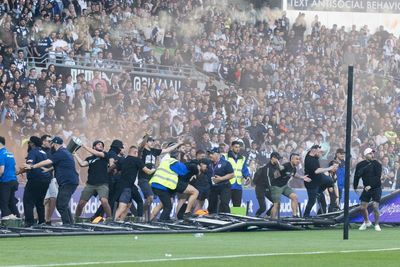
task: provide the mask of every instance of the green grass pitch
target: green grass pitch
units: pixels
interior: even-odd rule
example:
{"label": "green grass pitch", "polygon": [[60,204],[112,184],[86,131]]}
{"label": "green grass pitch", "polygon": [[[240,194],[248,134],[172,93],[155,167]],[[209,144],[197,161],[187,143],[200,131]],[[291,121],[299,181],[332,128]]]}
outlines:
{"label": "green grass pitch", "polygon": [[0,239],[0,266],[34,266],[39,267],[54,266],[199,266],[292,266],[296,267],[331,266],[367,267],[371,266],[396,267],[400,266],[400,228],[385,227],[382,232],[375,232],[372,228],[365,231],[359,231],[354,227],[350,232],[350,240],[342,240],[342,230],[271,231],[205,234],[201,237],[196,237],[192,234],[136,235],[90,236],[58,237],[32,237]]}

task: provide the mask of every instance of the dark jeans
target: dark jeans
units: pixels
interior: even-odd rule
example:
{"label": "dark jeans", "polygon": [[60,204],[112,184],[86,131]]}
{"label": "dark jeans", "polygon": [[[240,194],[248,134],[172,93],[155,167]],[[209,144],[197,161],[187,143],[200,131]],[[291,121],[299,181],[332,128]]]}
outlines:
{"label": "dark jeans", "polygon": [[[210,214],[221,213],[219,212],[226,213],[230,213],[230,209],[229,204],[231,197],[231,184],[226,184],[228,185],[212,186],[211,188],[209,196],[209,202],[208,211]],[[218,206],[218,201],[220,202],[219,209],[220,210],[217,210]]]}
{"label": "dark jeans", "polygon": [[[255,190],[256,196],[259,206],[259,207],[255,214],[257,217],[264,213],[266,209],[266,203],[265,199],[266,197],[269,201],[273,203],[271,195],[270,190],[268,189],[264,186],[257,186],[256,184]],[[270,209],[267,213],[267,215],[269,215],[268,212],[270,212]]]}
{"label": "dark jeans", "polygon": [[18,189],[18,182],[16,181],[11,181],[9,182],[0,182],[0,204],[1,216],[4,217],[13,214],[19,217],[19,213],[16,205],[18,201],[15,196],[15,193]]}
{"label": "dark jeans", "polygon": [[233,206],[234,207],[240,207],[242,202],[242,190],[235,189],[231,189],[231,198]]}
{"label": "dark jeans", "polygon": [[340,209],[339,208],[339,207],[336,202],[337,200],[336,194],[334,190],[334,187],[331,187],[327,189],[331,190],[333,191],[329,191],[330,203],[329,207],[328,212],[334,212]]}
{"label": "dark jeans", "polygon": [[161,215],[160,216],[160,220],[165,221],[171,220],[170,219],[170,215],[173,207],[172,204],[171,199],[172,195],[170,191],[161,190],[156,188],[152,188],[153,193],[158,196],[163,206]]}
{"label": "dark jeans", "polygon": [[323,192],[326,188],[331,187],[333,184],[333,180],[328,176],[322,174],[321,176],[322,176],[319,186],[310,188],[306,188],[308,197],[308,202],[305,209],[304,213],[304,217],[310,217],[310,213],[312,208],[318,199],[320,203],[321,208],[321,212],[324,213],[326,212],[326,204]]}
{"label": "dark jeans", "polygon": [[34,216],[33,211],[35,206],[37,211],[38,217],[38,223],[40,224],[45,222],[44,200],[50,181],[36,180],[28,180],[27,184],[26,184],[24,193],[23,197],[23,201],[25,217],[25,222],[28,227],[34,224]]}
{"label": "dark jeans", "polygon": [[66,185],[59,186],[59,191],[57,197],[56,203],[56,207],[61,216],[62,222],[64,225],[67,224],[72,224],[73,222],[73,218],[69,207],[69,203],[73,193],[74,193],[77,187],[77,185],[71,184],[64,184]]}

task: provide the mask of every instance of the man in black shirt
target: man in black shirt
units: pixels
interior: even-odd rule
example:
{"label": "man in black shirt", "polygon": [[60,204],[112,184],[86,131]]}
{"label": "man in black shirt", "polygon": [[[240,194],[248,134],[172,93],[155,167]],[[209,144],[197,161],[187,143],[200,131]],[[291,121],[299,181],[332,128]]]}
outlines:
{"label": "man in black shirt", "polygon": [[354,182],[353,187],[356,192],[360,178],[362,179],[363,183],[363,190],[360,197],[361,205],[361,210],[364,220],[363,224],[360,226],[359,230],[366,230],[366,228],[372,226],[372,224],[369,220],[368,213],[368,203],[372,198],[373,204],[373,209],[375,221],[375,231],[381,231],[379,223],[380,216],[379,211],[379,205],[381,197],[382,191],[381,185],[382,165],[378,161],[373,159],[374,157],[374,150],[370,148],[366,148],[363,153],[365,159],[357,164],[354,176]]}
{"label": "man in black shirt", "polygon": [[304,217],[310,217],[311,210],[315,203],[318,197],[321,207],[325,206],[326,210],[326,204],[324,200],[323,192],[327,187],[332,186],[333,182],[331,178],[323,173],[328,172],[332,170],[337,166],[333,165],[327,168],[320,168],[319,158],[322,153],[321,146],[317,145],[313,145],[310,150],[307,154],[305,158],[304,169],[305,174],[312,180],[304,182],[307,191],[308,197],[308,202],[304,212]]}
{"label": "man in black shirt", "polygon": [[110,158],[107,152],[104,151],[104,143],[98,140],[93,143],[92,149],[85,145],[81,146],[92,155],[83,160],[75,153],[72,155],[77,159],[78,163],[82,167],[89,167],[88,172],[88,177],[87,184],[83,190],[81,194],[80,200],[76,210],[75,216],[76,222],[81,214],[84,207],[91,197],[97,194],[99,197],[102,206],[108,218],[112,218],[112,213],[111,208],[108,201],[109,192],[108,183],[108,169]]}
{"label": "man in black shirt", "polygon": [[[298,199],[296,194],[293,189],[288,186],[289,180],[293,177],[301,179],[305,181],[312,181],[307,175],[301,176],[296,173],[296,168],[300,163],[300,157],[298,153],[294,153],[290,155],[290,161],[280,166],[279,161],[276,157],[272,159],[274,159],[279,167],[280,171],[280,176],[276,177],[272,177],[271,182],[271,195],[273,202],[273,206],[271,212],[271,218],[275,219],[277,215],[280,202],[280,199],[282,194],[291,199],[291,205],[293,217],[298,217],[297,211]],[[276,152],[272,152],[274,153],[279,157],[281,156]]]}
{"label": "man in black shirt", "polygon": [[155,170],[153,169],[151,170],[146,167],[142,161],[138,156],[138,148],[135,146],[131,146],[128,152],[128,156],[122,160],[118,161],[116,165],[117,169],[121,172],[121,178],[117,183],[117,191],[116,193],[119,204],[115,214],[115,221],[123,221],[130,207],[132,199],[136,202],[137,206],[137,215],[139,218],[143,217],[143,201],[141,196],[135,183],[138,171],[142,170],[145,174],[151,175]]}
{"label": "man in black shirt", "polygon": [[[109,192],[108,196],[109,204],[113,213],[114,209],[115,211],[115,205],[114,205],[117,200],[117,196],[115,196],[116,186],[121,176],[120,177],[120,172],[119,172],[114,168],[114,169],[109,171],[108,176],[108,184]],[[118,139],[114,139],[111,144],[110,147],[109,151],[107,152],[110,159],[109,162],[109,166],[113,166],[117,162],[124,159],[123,155],[124,145],[122,141]],[[101,205],[92,217],[92,219],[96,219],[95,218],[100,216],[102,217],[105,211]]]}
{"label": "man in black shirt", "polygon": [[[263,167],[259,169],[256,173],[254,177],[254,181],[253,181],[256,186],[255,191],[257,200],[259,204],[259,208],[256,212],[256,217],[260,217],[262,213],[264,213],[266,209],[265,197],[273,203],[271,191],[272,183],[271,181],[280,177],[280,171],[284,169],[279,163],[281,156],[276,152],[272,152],[270,156],[270,161]],[[267,210],[267,217],[270,211],[271,210]],[[271,209],[272,211],[272,206]]]}
{"label": "man in black shirt", "polygon": [[[143,139],[142,143],[139,147],[139,151],[140,157],[145,165],[149,169],[155,169],[157,157],[162,154],[167,153],[173,151],[181,145],[183,144],[183,139],[179,138],[177,143],[171,146],[164,149],[160,149],[154,148],[155,140],[154,138],[150,136],[146,133]],[[143,194],[145,199],[144,208],[145,212],[146,220],[150,220],[149,208],[153,200],[154,195],[151,188],[149,182],[152,176],[147,174],[139,169],[139,175],[138,184]]]}

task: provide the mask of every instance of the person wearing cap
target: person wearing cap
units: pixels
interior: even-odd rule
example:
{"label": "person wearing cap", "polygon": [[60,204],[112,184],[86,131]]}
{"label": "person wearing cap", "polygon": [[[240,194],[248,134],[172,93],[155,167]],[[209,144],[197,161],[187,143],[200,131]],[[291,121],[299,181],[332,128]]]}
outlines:
{"label": "person wearing cap", "polygon": [[[154,148],[155,139],[146,132],[141,145],[139,147],[139,153],[140,157],[145,165],[149,169],[155,169],[157,157],[162,154],[169,153],[173,151],[184,143],[182,138],[178,138],[178,142],[171,146],[163,149]],[[153,200],[154,193],[153,195],[152,187],[148,184],[152,176],[147,174],[140,169],[139,174],[138,184],[142,192],[145,199],[144,208],[146,220],[150,219],[149,209]]]}
{"label": "person wearing cap", "polygon": [[278,177],[277,173],[273,173],[270,177],[271,187],[271,197],[273,201],[273,206],[271,210],[271,218],[276,219],[279,209],[280,200],[282,195],[290,198],[291,202],[292,213],[293,217],[298,217],[298,199],[296,194],[293,189],[288,186],[289,179],[296,178],[306,181],[310,181],[307,175],[301,176],[297,174],[297,167],[300,163],[300,155],[296,153],[291,154],[288,162],[281,165],[279,164],[279,160],[283,158],[276,152],[271,153],[271,161],[274,161],[279,170],[280,175]]}
{"label": "person wearing cap", "polygon": [[19,215],[18,209],[16,205],[18,201],[15,196],[15,193],[18,189],[18,184],[15,165],[16,165],[14,155],[5,148],[6,142],[4,137],[0,135],[0,207],[1,215],[2,219],[16,219]]}
{"label": "person wearing cap", "polygon": [[382,169],[382,164],[374,159],[374,153],[375,151],[371,148],[366,148],[363,153],[365,159],[357,164],[355,172],[354,177],[353,187],[356,192],[358,188],[359,180],[362,179],[363,183],[363,190],[360,197],[361,204],[360,204],[362,216],[363,216],[364,220],[362,224],[359,228],[359,230],[365,230],[373,224],[369,221],[368,213],[368,205],[371,200],[373,201],[373,211],[375,222],[375,231],[381,231],[379,223],[380,215],[379,210],[379,206],[382,193],[381,183]]}
{"label": "person wearing cap", "polygon": [[326,188],[332,186],[333,180],[328,176],[323,173],[331,171],[336,167],[335,164],[327,168],[320,167],[319,159],[322,153],[321,146],[319,145],[313,145],[310,150],[306,155],[304,163],[304,174],[308,176],[312,180],[305,180],[304,184],[306,188],[308,197],[308,202],[305,209],[304,213],[304,217],[310,217],[311,210],[318,199],[320,203],[320,207],[323,213],[327,212],[326,211],[326,205],[325,198],[323,194]]}
{"label": "person wearing cap", "polygon": [[[43,169],[35,169],[27,172],[27,183],[26,183],[23,197],[23,201],[25,218],[25,226],[28,227],[32,226],[34,223],[34,213],[33,211],[35,207],[37,212],[38,218],[38,224],[42,224],[45,223],[45,218],[44,199],[49,186],[50,181],[52,177],[51,172],[44,171]],[[35,164],[42,161],[48,159],[46,152],[41,148],[42,142],[40,138],[36,136],[31,136],[28,142],[28,154],[26,158],[26,164]]]}
{"label": "person wearing cap", "polygon": [[79,183],[79,176],[76,170],[75,165],[74,159],[72,155],[67,149],[63,147],[63,139],[57,136],[55,136],[51,141],[52,152],[54,151],[50,157],[50,158],[39,162],[35,164],[25,164],[24,168],[28,170],[37,169],[49,165],[53,166],[55,170],[55,174],[57,181],[59,185],[59,189],[56,202],[56,207],[61,216],[61,218],[63,225],[68,225],[73,223],[73,218],[69,206],[69,202]]}
{"label": "person wearing cap", "polygon": [[[211,162],[208,167],[208,177],[211,177],[211,187],[209,196],[209,200],[208,211],[211,214],[220,213],[230,213],[230,209],[229,204],[231,197],[231,185],[229,180],[235,177],[233,166],[223,157],[221,157],[219,148],[214,148],[208,151]],[[218,202],[220,203],[218,208]]]}
{"label": "person wearing cap", "polygon": [[73,155],[77,161],[80,167],[88,167],[88,178],[87,183],[81,194],[79,202],[76,210],[75,217],[75,221],[78,221],[84,207],[89,200],[92,196],[97,195],[106,214],[108,219],[112,217],[112,213],[111,208],[109,204],[108,198],[109,194],[108,179],[108,167],[110,162],[110,158],[107,152],[104,151],[104,144],[101,140],[97,140],[93,142],[92,148],[84,144],[81,146],[92,155],[83,160],[78,156],[76,152]]}
{"label": "person wearing cap", "polygon": [[[113,214],[116,208],[115,203],[117,200],[116,189],[118,182],[121,178],[121,173],[116,169],[112,169],[114,170],[109,170],[108,175],[108,189],[109,187],[108,202]],[[110,166],[112,166],[118,162],[124,159],[124,145],[122,141],[118,139],[114,139],[111,144],[108,153]],[[105,210],[101,204],[91,219],[93,220],[97,217],[103,217]]]}
{"label": "person wearing cap", "polygon": [[240,207],[242,203],[242,189],[243,177],[246,184],[250,179],[250,173],[246,161],[246,157],[239,154],[241,148],[242,142],[238,141],[233,141],[231,144],[231,148],[228,153],[222,155],[232,166],[234,170],[234,178],[230,179],[231,189],[231,198],[233,207]]}

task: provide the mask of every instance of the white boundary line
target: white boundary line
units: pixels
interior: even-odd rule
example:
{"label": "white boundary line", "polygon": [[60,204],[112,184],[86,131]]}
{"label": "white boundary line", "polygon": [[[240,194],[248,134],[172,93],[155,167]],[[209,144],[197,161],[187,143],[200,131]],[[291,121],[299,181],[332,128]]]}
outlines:
{"label": "white boundary line", "polygon": [[399,251],[400,247],[398,248],[369,249],[363,250],[353,250],[331,251],[324,251],[302,252],[267,253],[249,254],[226,255],[218,256],[207,256],[191,257],[169,258],[150,259],[136,260],[109,261],[87,262],[76,262],[64,263],[44,264],[22,265],[0,265],[2,267],[53,267],[66,266],[87,265],[110,264],[142,263],[161,262],[179,261],[196,260],[219,259],[227,259],[247,257],[256,257],[279,256],[307,255],[329,254],[340,253],[348,253],[371,252]]}

